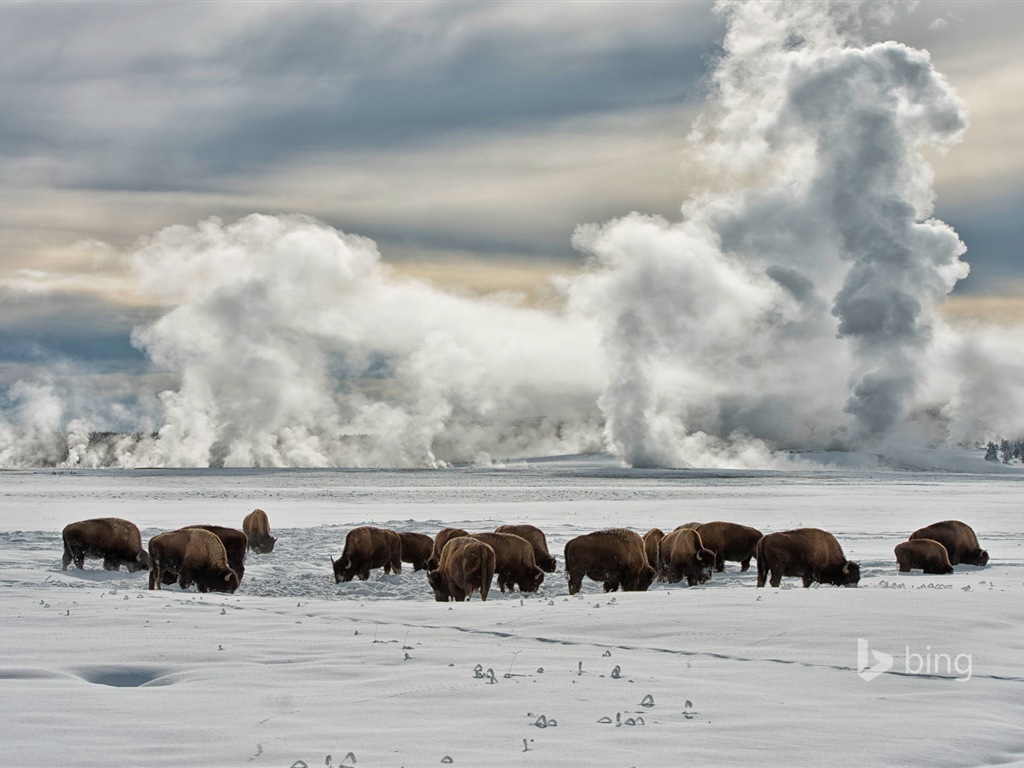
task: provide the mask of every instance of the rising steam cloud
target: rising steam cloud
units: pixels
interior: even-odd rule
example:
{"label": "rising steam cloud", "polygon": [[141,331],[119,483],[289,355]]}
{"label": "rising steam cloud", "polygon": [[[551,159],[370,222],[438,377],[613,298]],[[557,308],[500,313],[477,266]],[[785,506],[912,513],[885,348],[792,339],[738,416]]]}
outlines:
{"label": "rising steam cloud", "polygon": [[[300,217],[250,216],[228,226],[217,220],[160,231],[129,255],[141,296],[174,307],[132,336],[157,369],[175,374],[179,385],[162,393],[154,430],[95,443],[89,413],[66,418],[60,398],[44,383],[21,383],[10,394],[19,407],[0,427],[0,465],[60,462],[74,466],[437,466],[448,462],[609,449],[631,466],[771,466],[775,450],[791,448],[896,451],[899,447],[975,439],[994,426],[987,370],[1000,366],[1014,346],[981,329],[969,338],[955,333],[934,312],[969,268],[960,259],[966,248],[951,227],[932,218],[932,172],[920,153],[926,146],[946,151],[967,128],[964,106],[924,53],[893,42],[856,45],[857,16],[877,6],[728,2],[717,6],[729,24],[709,112],[693,133],[706,161],[720,177],[738,180],[732,191],[702,194],[684,204],[679,222],[634,213],[602,225],[580,225],[573,244],[590,258],[585,274],[557,282],[567,301],[561,313],[460,296],[390,274],[372,242]],[[1003,402],[1021,401],[1021,387],[996,392]]]}

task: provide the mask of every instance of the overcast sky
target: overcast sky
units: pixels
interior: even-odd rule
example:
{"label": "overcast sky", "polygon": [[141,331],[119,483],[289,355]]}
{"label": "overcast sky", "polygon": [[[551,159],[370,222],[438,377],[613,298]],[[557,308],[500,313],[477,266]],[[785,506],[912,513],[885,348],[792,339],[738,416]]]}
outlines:
{"label": "overcast sky", "polygon": [[[689,127],[701,110],[724,27],[708,3],[341,3],[12,2],[0,4],[0,378],[10,383],[40,360],[65,356],[85,359],[100,369],[140,358],[129,342],[129,331],[156,311],[128,290],[123,261],[109,255],[170,224],[192,225],[213,215],[230,222],[252,212],[310,214],[338,229],[375,239],[385,262],[407,272],[471,290],[536,289],[552,271],[577,269],[583,259],[569,244],[575,226],[637,211],[678,218],[680,204],[696,189],[714,183],[689,164]],[[1020,44],[1024,2],[909,3],[891,26],[867,33],[927,50],[967,104],[971,122],[965,141],[936,162],[937,215],[955,228],[967,244],[972,275],[956,289],[961,301],[979,302],[1024,293],[1024,216],[1024,56]]]}

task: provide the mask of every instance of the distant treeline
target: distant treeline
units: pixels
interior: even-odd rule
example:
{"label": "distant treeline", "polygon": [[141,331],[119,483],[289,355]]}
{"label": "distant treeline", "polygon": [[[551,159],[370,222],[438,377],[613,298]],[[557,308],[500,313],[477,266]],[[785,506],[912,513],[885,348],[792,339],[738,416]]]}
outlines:
{"label": "distant treeline", "polygon": [[1024,463],[1024,438],[1012,440],[1003,439],[998,443],[991,441],[987,442],[985,460],[990,461],[1002,461],[1002,463],[1009,464],[1016,460]]}

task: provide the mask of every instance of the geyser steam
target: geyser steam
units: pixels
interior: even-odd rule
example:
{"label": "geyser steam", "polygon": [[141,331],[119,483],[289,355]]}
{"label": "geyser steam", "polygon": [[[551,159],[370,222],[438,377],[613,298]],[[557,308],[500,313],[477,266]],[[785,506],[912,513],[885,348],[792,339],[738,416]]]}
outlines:
{"label": "geyser steam", "polygon": [[633,464],[674,465],[709,459],[702,450],[694,454],[695,438],[703,434],[743,445],[751,435],[779,444],[807,444],[810,435],[852,448],[887,440],[919,406],[936,322],[933,311],[968,269],[958,258],[966,250],[951,227],[932,219],[931,172],[918,150],[927,145],[944,151],[959,139],[967,124],[960,101],[923,53],[892,42],[854,48],[840,34],[838,22],[850,22],[825,4],[721,3],[730,24],[716,81],[721,111],[703,130],[711,140],[706,158],[721,172],[765,182],[733,193],[703,196],[684,205],[684,222],[674,223],[633,215],[597,228],[580,228],[576,245],[592,255],[600,267],[574,289],[601,324],[610,380],[601,399],[610,442]]}
{"label": "geyser steam", "polygon": [[[633,466],[769,466],[778,447],[899,450],[903,447],[978,438],[994,426],[986,375],[1019,348],[983,329],[968,337],[953,332],[934,312],[968,268],[959,258],[965,248],[951,227],[932,218],[931,171],[919,152],[924,146],[946,151],[966,130],[964,107],[926,54],[892,42],[860,46],[850,39],[858,15],[876,5],[728,2],[718,5],[729,24],[709,112],[693,135],[718,178],[738,180],[730,190],[699,195],[685,204],[678,223],[634,213],[606,224],[579,226],[573,243],[590,258],[585,274],[557,281],[566,299],[562,313],[458,296],[389,274],[373,243],[300,217],[251,216],[226,226],[217,220],[160,231],[129,255],[141,296],[172,308],[132,337],[158,370],[176,375],[179,384],[161,394],[156,430],[95,443],[90,413],[70,414],[47,385],[22,383],[9,395],[20,404],[11,422],[0,421],[0,465],[64,462],[75,466],[436,466],[445,462],[609,449]],[[1016,382],[997,392],[1007,402],[1024,401]]]}

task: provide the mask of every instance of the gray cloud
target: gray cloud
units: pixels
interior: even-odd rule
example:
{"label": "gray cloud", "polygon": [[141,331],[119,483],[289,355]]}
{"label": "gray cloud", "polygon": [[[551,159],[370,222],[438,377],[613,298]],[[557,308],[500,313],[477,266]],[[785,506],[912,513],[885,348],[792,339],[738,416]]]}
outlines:
{"label": "gray cloud", "polygon": [[[518,5],[404,4],[379,11],[362,4],[271,5],[258,8],[252,5],[17,5],[3,8],[5,61],[0,67],[7,116],[0,131],[0,155],[41,157],[56,186],[142,190],[219,189],[218,176],[290,162],[311,151],[390,147],[435,141],[454,132],[504,130],[576,115],[682,102],[692,94],[705,66],[702,58],[714,49],[715,23],[705,5],[648,4],[640,14],[614,5],[595,13],[572,4],[549,6],[544,18]],[[46,29],[41,45],[29,32]],[[616,35],[603,34],[607,24],[615,24]]]}
{"label": "gray cloud", "polygon": [[[132,327],[154,327],[155,309],[125,309],[128,267],[114,262],[97,271],[73,251],[78,239],[102,240],[130,255],[136,239],[173,224],[193,225],[214,214],[231,222],[251,212],[310,214],[344,231],[371,237],[379,243],[383,264],[465,259],[483,265],[582,265],[569,240],[576,224],[622,217],[641,239],[662,228],[672,236],[685,199],[692,218],[696,190],[726,184],[689,166],[685,137],[719,53],[723,23],[704,3],[493,3],[14,3],[0,4],[0,100],[0,287],[0,386],[44,369],[73,413],[107,390],[142,413],[157,413],[147,361],[128,341]],[[701,289],[684,273],[656,269],[653,284],[625,282],[621,293],[640,308],[621,315],[619,346],[628,351],[637,324],[660,323],[655,340],[708,318],[739,351],[735,359],[714,345],[672,351],[702,365],[718,360],[721,381],[732,381],[734,360],[749,368],[747,348],[767,343],[763,329],[730,337],[732,316],[706,303],[719,294],[722,306],[760,306],[769,327],[785,322],[780,359],[792,354],[823,359],[837,326],[851,346],[880,347],[924,333],[936,292],[927,269],[897,281],[868,258],[847,273],[821,265],[835,233],[815,223],[826,209],[862,223],[873,219],[838,187],[835,196],[812,195],[804,207],[786,206],[779,193],[751,191],[735,199],[746,220],[727,206],[703,208],[704,221],[721,237],[722,272]],[[1024,5],[927,2],[902,6],[892,28],[869,19],[859,32],[868,41],[895,38],[931,52],[932,61],[966,100],[972,124],[964,143],[937,161],[938,214],[964,238],[973,274],[955,290],[981,292],[1019,282],[1020,201],[1024,191],[1019,89],[1024,82],[1018,40]],[[843,359],[828,372],[828,392],[792,419],[778,415],[798,371],[783,371],[758,403],[723,390],[688,411],[689,426],[721,437],[744,426],[756,436],[799,442],[814,425],[839,423],[848,383],[870,433],[887,390],[907,400],[912,376],[880,377],[869,371],[849,381]],[[638,463],[651,462],[674,438],[657,413],[684,410],[636,387],[625,365],[624,392],[644,395],[631,405],[620,398],[607,412],[618,424],[642,425],[643,440],[623,428]],[[893,160],[863,145],[843,171],[857,190],[872,190]],[[390,357],[370,354],[358,364],[325,351],[323,369],[337,379],[398,370]],[[680,279],[694,295],[682,310],[653,315],[648,298]],[[844,234],[849,242],[897,242],[906,210],[881,217],[889,231],[872,233],[859,223]],[[771,281],[737,281],[732,253],[762,262]],[[415,360],[455,355],[434,342],[400,372],[411,382],[424,379]],[[150,345],[147,351],[185,347],[195,326],[175,316],[183,335]],[[416,423],[429,426],[437,403],[416,403]],[[234,391],[228,365],[214,377],[226,396]],[[664,351],[653,341],[639,362],[655,364]],[[758,169],[765,179],[784,169],[786,158]],[[705,385],[681,373],[675,392]],[[117,409],[97,410],[99,423],[118,423]],[[630,211],[665,217],[657,226]],[[828,314],[835,298],[842,304],[841,318]],[[245,315],[240,312],[220,320],[226,328]],[[166,371],[159,386],[180,387]]]}

